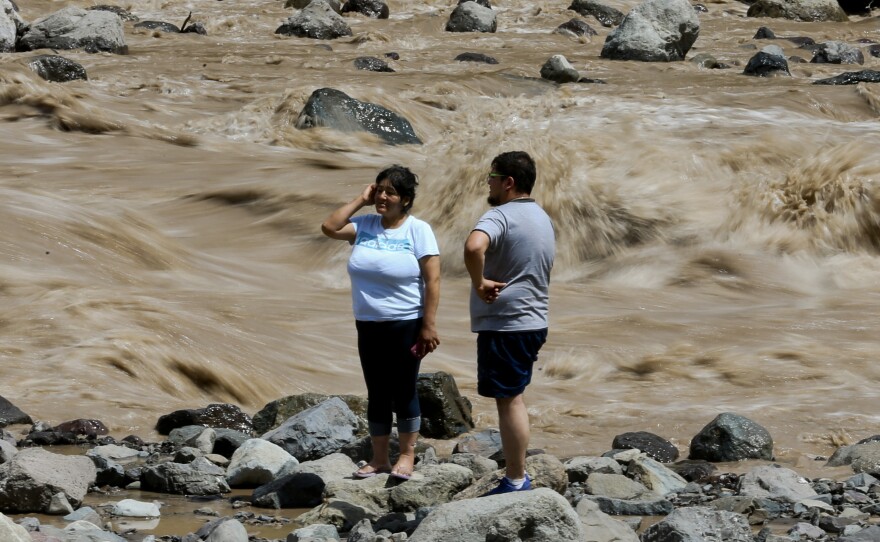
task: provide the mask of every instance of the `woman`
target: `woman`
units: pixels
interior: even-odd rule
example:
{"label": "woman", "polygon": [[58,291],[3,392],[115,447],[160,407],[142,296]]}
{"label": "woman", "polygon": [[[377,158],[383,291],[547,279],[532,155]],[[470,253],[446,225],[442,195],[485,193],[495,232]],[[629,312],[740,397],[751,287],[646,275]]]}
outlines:
{"label": "woman", "polygon": [[[413,472],[415,449],[421,418],[416,383],[421,358],[440,345],[436,329],[436,313],[439,301],[440,266],[437,242],[428,224],[408,214],[414,201],[417,178],[407,167],[395,165],[380,172],[375,183],[367,186],[359,196],[334,211],[322,224],[322,232],[330,238],[347,241],[353,245],[348,267],[352,285],[353,306],[357,329],[359,354],[368,392],[368,420],[373,452],[372,460],[353,474],[364,479],[385,472],[399,479],[409,479]],[[400,457],[393,467],[390,462],[389,445],[392,426],[392,412],[396,414],[400,448]],[[374,204],[377,213],[352,216],[362,208]]]}

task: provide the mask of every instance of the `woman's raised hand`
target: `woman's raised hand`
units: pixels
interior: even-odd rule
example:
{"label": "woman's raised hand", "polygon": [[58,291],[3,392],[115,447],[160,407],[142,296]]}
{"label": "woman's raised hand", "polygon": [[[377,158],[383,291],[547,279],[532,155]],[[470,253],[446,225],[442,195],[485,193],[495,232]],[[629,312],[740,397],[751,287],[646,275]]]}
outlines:
{"label": "woman's raised hand", "polygon": [[364,205],[373,205],[375,202],[375,190],[377,185],[374,182],[365,188],[361,196],[364,202]]}

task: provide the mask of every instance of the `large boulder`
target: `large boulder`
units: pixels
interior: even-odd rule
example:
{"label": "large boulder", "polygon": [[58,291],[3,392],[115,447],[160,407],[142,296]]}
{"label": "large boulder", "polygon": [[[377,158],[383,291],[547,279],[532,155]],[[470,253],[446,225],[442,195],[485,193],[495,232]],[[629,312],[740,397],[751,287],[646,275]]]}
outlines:
{"label": "large boulder", "polygon": [[654,459],[662,463],[671,463],[678,459],[679,455],[678,449],[669,441],[659,436],[649,432],[643,431],[625,433],[615,436],[612,443],[612,449],[618,450],[633,449],[637,449]]}
{"label": "large boulder", "polygon": [[366,131],[374,134],[390,145],[406,144],[422,144],[421,140],[416,136],[411,125],[406,119],[387,109],[375,104],[359,101],[338,90],[330,88],[324,88],[314,91],[296,120],[296,128],[303,129],[318,127],[325,127],[343,131]]}
{"label": "large boulder", "polygon": [[747,17],[760,17],[781,18],[809,22],[821,21],[844,22],[848,20],[847,15],[836,0],[758,0],[750,6],[747,12]]}
{"label": "large boulder", "polygon": [[[23,412],[19,408],[0,395],[0,428],[15,424],[32,424],[33,422],[30,416]],[[0,0],[1,3],[9,0]]]}
{"label": "large boulder", "polygon": [[190,409],[178,410],[166,415],[160,416],[157,422],[156,429],[159,434],[168,435],[174,429],[189,426],[199,425],[212,428],[225,428],[250,433],[253,429],[253,423],[250,417],[237,406],[230,404],[211,404],[201,409]]}
{"label": "large boulder", "polygon": [[[0,53],[10,52],[14,51],[17,36],[25,30],[26,24],[21,18],[15,5],[8,0],[0,0]],[[10,404],[0,396],[0,427],[3,427],[3,416],[4,404]]]}
{"label": "large boulder", "polygon": [[757,423],[742,416],[732,413],[722,413],[700,431],[692,440],[690,446],[689,459],[703,459],[714,462],[737,461],[745,459],[756,459],[773,460],[773,440],[768,431]]}
{"label": "large boulder", "polygon": [[461,395],[454,379],[449,373],[442,372],[418,374],[417,388],[422,416],[420,434],[425,437],[436,439],[450,439],[474,429],[471,401]]}
{"label": "large boulder", "polygon": [[342,13],[359,13],[372,18],[381,19],[388,19],[389,15],[389,9],[386,3],[381,0],[348,0],[342,7]]}
{"label": "large boulder", "polygon": [[262,439],[250,439],[235,451],[227,468],[226,475],[227,483],[232,487],[257,487],[272,481],[283,468],[298,464],[297,460],[285,450],[275,444]]}
{"label": "large boulder", "polygon": [[25,51],[47,48],[52,49],[84,49],[87,53],[108,52],[125,55],[129,50],[125,42],[122,20],[116,14],[107,11],[87,10],[72,6],[68,6],[32,24],[29,29],[20,39],[17,49]]}
{"label": "large boulder", "polygon": [[624,18],[619,27],[612,31],[607,37],[601,53],[601,57],[618,60],[659,61],[677,61],[684,60],[685,56],[698,37],[700,28],[698,17],[688,0],[649,0],[636,7]]}
{"label": "large boulder", "polygon": [[20,450],[11,460],[0,465],[0,510],[14,512],[37,512],[48,513],[56,496],[61,494],[65,500],[74,506],[78,506],[82,501],[90,485],[96,481],[97,472],[92,460],[84,456],[71,456],[51,453],[39,448]]}
{"label": "large boulder", "polygon": [[768,498],[783,502],[796,503],[802,500],[817,497],[816,493],[806,479],[800,477],[795,471],[775,465],[766,465],[753,468],[740,479],[739,495],[760,498]]}
{"label": "large boulder", "polygon": [[406,483],[395,486],[390,492],[389,499],[392,509],[396,511],[415,511],[421,508],[438,505],[449,501],[456,494],[472,483],[474,473],[465,467],[449,463],[438,465],[431,465],[418,468],[413,478]]}
{"label": "large boulder", "polygon": [[274,32],[278,34],[315,39],[334,39],[345,36],[351,36],[352,32],[345,20],[324,0],[313,0],[299,12],[291,17]]}
{"label": "large boulder", "polygon": [[488,540],[528,540],[532,542],[580,542],[585,536],[580,519],[566,499],[550,489],[543,488],[529,491],[511,493],[477,499],[469,499],[442,504],[429,513],[409,538],[409,542],[422,542],[444,540],[460,542],[484,542]]}
{"label": "large boulder", "polygon": [[664,519],[648,528],[640,537],[642,542],[666,542],[670,541],[685,542],[703,542],[709,540],[717,540],[727,542],[753,542],[751,530],[747,520],[742,515],[732,512],[716,510],[706,507],[689,507],[675,510]]}
{"label": "large boulder", "polygon": [[542,78],[561,84],[567,83],[576,82],[580,79],[580,74],[569,62],[563,55],[556,54],[550,57],[541,68],[540,74]]}
{"label": "large boulder", "polygon": [[254,431],[258,434],[263,434],[279,426],[289,418],[301,412],[324,402],[333,397],[338,397],[347,405],[358,418],[359,422],[359,434],[367,435],[367,423],[366,419],[367,401],[365,397],[354,395],[331,395],[312,393],[299,394],[287,396],[268,403],[258,412],[253,417],[253,423]]}
{"label": "large boulder", "polygon": [[88,80],[85,68],[80,64],[76,62],[58,55],[39,55],[32,58],[28,61],[28,66],[43,79],[54,82],[66,82],[76,80]]}
{"label": "large boulder", "polygon": [[791,76],[787,61],[781,48],[775,45],[769,45],[751,57],[743,71],[744,75],[761,77],[782,76]]}
{"label": "large boulder", "polygon": [[848,64],[864,64],[864,56],[860,49],[839,41],[829,41],[820,44],[814,48],[814,55],[810,62],[815,63]]}
{"label": "large boulder", "polygon": [[497,22],[495,12],[490,8],[482,6],[476,2],[471,1],[467,1],[457,5],[450,16],[446,26],[445,30],[449,32],[473,32],[494,33],[497,28]]}
{"label": "large boulder", "polygon": [[262,438],[279,446],[300,461],[305,461],[320,458],[338,451],[344,446],[358,440],[355,431],[357,424],[357,418],[340,398],[332,398],[292,417],[279,427],[264,434]]}

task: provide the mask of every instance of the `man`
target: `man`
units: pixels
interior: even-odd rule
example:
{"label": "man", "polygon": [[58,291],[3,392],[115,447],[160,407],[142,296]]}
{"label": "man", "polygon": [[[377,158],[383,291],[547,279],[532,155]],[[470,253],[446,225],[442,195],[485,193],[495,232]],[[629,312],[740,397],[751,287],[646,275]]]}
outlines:
{"label": "man", "polygon": [[531,489],[531,481],[525,470],[525,459],[530,435],[528,413],[522,394],[531,379],[533,363],[546,339],[550,274],[555,256],[555,236],[550,217],[530,196],[536,177],[535,163],[526,152],[514,151],[501,154],[493,159],[487,181],[489,190],[488,203],[494,207],[482,216],[466,240],[464,254],[465,264],[473,285],[470,302],[471,329],[478,334],[478,394],[495,398],[507,474],[496,488],[485,495],[491,495]]}

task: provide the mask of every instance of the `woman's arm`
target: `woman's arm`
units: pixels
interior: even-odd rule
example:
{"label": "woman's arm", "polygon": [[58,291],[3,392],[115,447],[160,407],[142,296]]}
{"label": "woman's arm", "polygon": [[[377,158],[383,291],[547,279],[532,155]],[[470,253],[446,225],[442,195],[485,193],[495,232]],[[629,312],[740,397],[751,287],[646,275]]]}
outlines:
{"label": "woman's arm", "polygon": [[417,353],[419,357],[434,351],[440,343],[436,328],[436,316],[440,294],[440,260],[438,255],[423,256],[419,261],[422,276],[425,286],[423,323],[417,348]]}
{"label": "woman's arm", "polygon": [[331,213],[329,217],[322,223],[321,228],[323,233],[328,237],[339,240],[344,240],[350,242],[354,242],[356,235],[356,230],[350,219],[355,213],[363,207],[373,203],[375,184],[369,184],[360,195],[350,202],[343,205]]}

